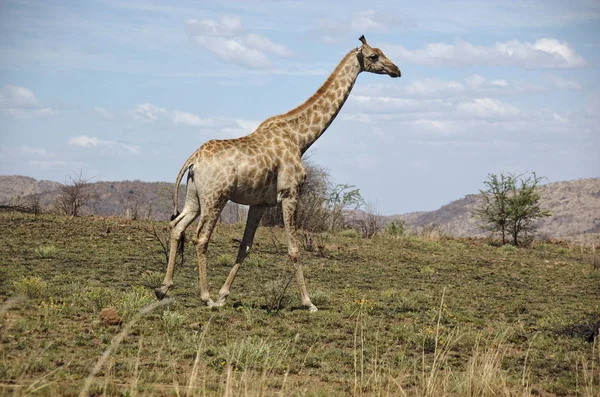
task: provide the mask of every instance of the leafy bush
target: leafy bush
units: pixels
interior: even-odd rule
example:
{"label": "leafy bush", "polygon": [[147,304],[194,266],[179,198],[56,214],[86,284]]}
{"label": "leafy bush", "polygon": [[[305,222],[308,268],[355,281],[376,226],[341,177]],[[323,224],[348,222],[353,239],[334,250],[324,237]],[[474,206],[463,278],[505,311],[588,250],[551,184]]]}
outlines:
{"label": "leafy bush", "polygon": [[385,235],[393,237],[400,237],[404,235],[406,231],[406,224],[404,220],[394,220],[388,223],[387,223],[384,229],[384,231]]}
{"label": "leafy bush", "polygon": [[345,229],[341,231],[340,230],[339,235],[343,237],[354,238],[359,238],[360,236],[359,232],[357,230],[353,229]]}
{"label": "leafy bush", "polygon": [[115,303],[115,305],[122,316],[123,320],[133,315],[149,303],[155,300],[154,294],[143,287],[138,286],[134,286],[119,299]]}
{"label": "leafy bush", "polygon": [[33,276],[29,277],[24,277],[19,281],[12,282],[17,294],[25,295],[30,298],[41,298],[46,296],[48,288],[47,282],[38,276]]}
{"label": "leafy bush", "polygon": [[168,309],[163,311],[162,315],[160,317],[162,327],[167,334],[171,334],[176,331],[181,329],[187,318],[188,317],[175,311],[172,311]]}
{"label": "leafy bush", "polygon": [[234,264],[234,259],[232,255],[226,254],[222,254],[217,256],[217,260],[216,261],[217,265],[222,266],[233,266]]}
{"label": "leafy bush", "polygon": [[58,250],[57,249],[54,245],[41,245],[35,249],[35,253],[41,258],[45,259],[46,258],[50,258],[54,256]]}
{"label": "leafy bush", "polygon": [[93,311],[98,311],[106,307],[113,306],[116,300],[116,294],[114,290],[104,287],[89,287],[82,290],[78,297],[86,304],[84,305],[91,307]]}
{"label": "leafy bush", "polygon": [[164,277],[164,273],[159,272],[155,271],[147,271],[141,275],[139,284],[146,287],[153,288],[160,286],[162,282]]}
{"label": "leafy bush", "polygon": [[224,349],[224,354],[228,363],[235,368],[239,370],[256,369],[263,369],[275,366],[279,363],[285,350],[284,344],[271,342],[267,338],[253,337],[249,337],[229,344]]}

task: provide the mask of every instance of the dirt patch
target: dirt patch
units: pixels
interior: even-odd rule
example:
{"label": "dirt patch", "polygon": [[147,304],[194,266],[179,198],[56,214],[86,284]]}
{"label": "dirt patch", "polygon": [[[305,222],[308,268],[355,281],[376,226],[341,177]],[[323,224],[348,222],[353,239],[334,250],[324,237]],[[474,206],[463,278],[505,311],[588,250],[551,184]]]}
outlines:
{"label": "dirt patch", "polygon": [[108,307],[101,310],[100,315],[101,320],[107,325],[116,325],[120,324],[122,320],[118,313],[117,309],[114,307]]}

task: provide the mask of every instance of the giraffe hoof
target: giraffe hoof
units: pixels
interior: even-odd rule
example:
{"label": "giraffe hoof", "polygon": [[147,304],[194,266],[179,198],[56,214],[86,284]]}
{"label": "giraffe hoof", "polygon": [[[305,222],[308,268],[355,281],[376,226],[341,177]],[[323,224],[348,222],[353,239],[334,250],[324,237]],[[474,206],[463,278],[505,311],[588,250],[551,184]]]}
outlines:
{"label": "giraffe hoof", "polygon": [[162,300],[167,297],[167,293],[165,290],[164,292],[162,288],[156,288],[154,291],[156,296],[158,300]]}
{"label": "giraffe hoof", "polygon": [[214,302],[212,306],[215,307],[221,307],[225,305],[226,301],[224,300],[219,300],[215,302]]}
{"label": "giraffe hoof", "polygon": [[216,305],[215,303],[212,299],[208,299],[210,300],[205,301],[206,306],[211,307],[211,308],[214,307],[218,307],[217,303]]}
{"label": "giraffe hoof", "polygon": [[317,312],[318,310],[318,308],[313,304],[311,304],[308,308],[309,312]]}

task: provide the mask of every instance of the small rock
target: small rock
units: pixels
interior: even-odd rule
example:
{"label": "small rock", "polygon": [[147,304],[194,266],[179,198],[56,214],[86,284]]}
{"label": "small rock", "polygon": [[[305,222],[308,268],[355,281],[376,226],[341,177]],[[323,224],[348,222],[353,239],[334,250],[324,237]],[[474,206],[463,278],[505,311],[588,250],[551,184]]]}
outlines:
{"label": "small rock", "polygon": [[107,325],[117,325],[121,323],[121,318],[118,313],[116,308],[114,307],[109,307],[102,309],[100,313],[100,316],[103,322]]}

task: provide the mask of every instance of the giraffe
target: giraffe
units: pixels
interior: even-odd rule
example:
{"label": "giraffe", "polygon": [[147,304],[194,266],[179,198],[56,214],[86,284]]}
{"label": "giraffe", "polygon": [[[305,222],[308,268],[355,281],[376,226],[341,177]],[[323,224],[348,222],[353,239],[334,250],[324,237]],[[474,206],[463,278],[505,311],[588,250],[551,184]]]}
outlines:
{"label": "giraffe", "polygon": [[[225,303],[236,275],[252,246],[256,230],[267,207],[281,203],[288,244],[288,255],[294,265],[302,304],[312,312],[318,308],[311,302],[304,278],[302,265],[299,261],[299,245],[295,222],[299,193],[306,176],[301,159],[310,146],[322,135],[335,118],[348,97],[359,74],[364,71],[399,78],[401,74],[399,68],[386,57],[380,49],[369,46],[363,34],[359,39],[363,45],[347,53],[321,87],[305,102],[287,113],[269,118],[262,122],[252,134],[235,139],[208,141],[193,153],[183,165],[177,176],[174,200],[174,214],[170,223],[171,236],[169,257],[165,276],[161,286],[155,289],[157,299],[163,299],[173,284],[174,267],[178,248],[187,227],[199,216],[199,221],[193,240],[196,252],[200,283],[200,298],[208,306],[221,306]],[[234,265],[220,291],[216,302],[211,299],[208,289],[206,264],[209,241],[220,214],[228,200],[249,206],[247,222]],[[187,188],[184,207],[181,214],[178,210],[180,182],[187,171]]]}

